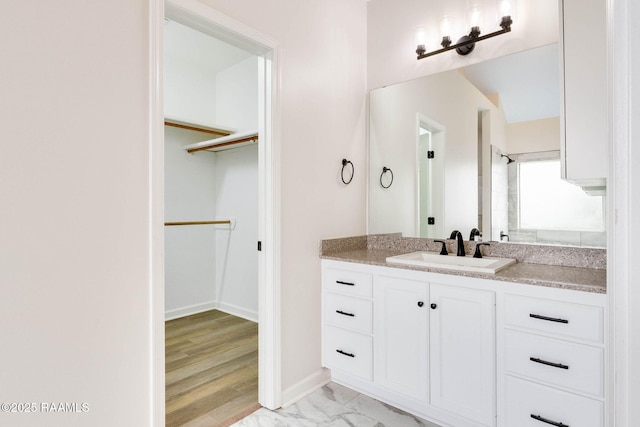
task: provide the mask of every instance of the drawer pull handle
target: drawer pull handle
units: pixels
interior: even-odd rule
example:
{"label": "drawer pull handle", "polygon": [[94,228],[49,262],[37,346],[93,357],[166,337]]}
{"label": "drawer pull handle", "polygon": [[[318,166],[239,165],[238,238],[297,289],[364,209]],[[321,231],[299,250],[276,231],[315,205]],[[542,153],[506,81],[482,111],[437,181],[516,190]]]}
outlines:
{"label": "drawer pull handle", "polygon": [[339,349],[336,350],[336,351],[341,354],[349,357],[355,358],[355,355],[351,353],[349,353]]}
{"label": "drawer pull handle", "polygon": [[548,321],[567,324],[570,322],[568,320],[559,318],[555,318],[534,314],[529,314],[529,317]]}
{"label": "drawer pull handle", "polygon": [[348,313],[340,310],[336,310],[336,313],[347,316],[351,317],[355,317],[355,314],[351,313]]}
{"label": "drawer pull handle", "polygon": [[353,283],[346,282],[342,281],[338,281],[337,279],[336,283],[338,284],[350,286],[355,286],[355,284]]}
{"label": "drawer pull handle", "polygon": [[531,418],[532,418],[538,421],[552,425],[558,427],[569,427],[569,425],[564,424],[560,422],[556,422],[542,417],[543,416],[538,415],[530,414]]}
{"label": "drawer pull handle", "polygon": [[538,358],[530,357],[530,361],[558,368],[563,369],[569,369],[569,366],[564,364],[549,362]]}

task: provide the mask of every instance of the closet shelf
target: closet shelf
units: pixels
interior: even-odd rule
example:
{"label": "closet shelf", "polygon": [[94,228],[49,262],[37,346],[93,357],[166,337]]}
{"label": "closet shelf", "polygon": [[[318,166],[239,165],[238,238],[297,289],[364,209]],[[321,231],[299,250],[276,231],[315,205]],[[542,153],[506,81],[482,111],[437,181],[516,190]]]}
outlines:
{"label": "closet shelf", "polygon": [[221,137],[184,146],[184,149],[191,153],[204,150],[213,151],[220,151],[239,147],[258,142],[258,130],[252,130],[250,131],[239,132],[230,135]]}
{"label": "closet shelf", "polygon": [[214,125],[208,125],[191,121],[175,118],[169,117],[165,117],[164,122],[165,125],[168,126],[195,131],[206,133],[214,135],[221,137],[227,136],[232,134],[237,131],[235,129],[222,126]]}

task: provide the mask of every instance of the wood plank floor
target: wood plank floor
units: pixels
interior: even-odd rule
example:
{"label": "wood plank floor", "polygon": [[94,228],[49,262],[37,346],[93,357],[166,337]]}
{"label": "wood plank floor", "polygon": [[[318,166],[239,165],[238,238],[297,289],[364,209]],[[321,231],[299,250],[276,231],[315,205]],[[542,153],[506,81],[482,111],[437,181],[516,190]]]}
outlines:
{"label": "wood plank floor", "polygon": [[166,427],[193,427],[197,426],[218,427],[229,425],[229,420],[241,414],[245,414],[258,407],[258,324],[250,321],[215,310],[169,321],[165,323],[166,419]]}

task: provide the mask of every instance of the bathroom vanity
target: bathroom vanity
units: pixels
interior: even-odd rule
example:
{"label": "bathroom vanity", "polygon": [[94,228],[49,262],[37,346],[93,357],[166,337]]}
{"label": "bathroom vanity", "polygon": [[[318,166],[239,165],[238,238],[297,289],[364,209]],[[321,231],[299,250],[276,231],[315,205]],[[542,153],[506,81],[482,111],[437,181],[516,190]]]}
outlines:
{"label": "bathroom vanity", "polygon": [[[335,381],[446,427],[595,427],[604,425],[606,393],[605,356],[607,341],[606,249],[607,244],[604,199],[608,169],[606,142],[606,4],[601,0],[559,0],[559,42],[464,67],[464,71],[448,70],[372,90],[369,95],[368,232],[373,235],[322,243],[323,325],[323,365],[330,369]],[[456,270],[436,267],[440,246],[427,238],[443,238],[452,230],[474,230],[480,228],[486,241],[516,240],[584,248],[493,243],[484,255],[518,260],[493,274],[460,266]],[[583,187],[591,207],[572,215],[558,203],[537,200],[525,204],[522,166],[548,163],[558,165],[558,172],[549,171],[533,180],[537,194],[555,194],[555,200],[571,200],[559,193],[560,176]],[[513,120],[506,101],[510,88],[497,86],[498,81],[546,95],[547,113],[539,114],[540,101],[531,101],[532,110]],[[396,184],[382,184],[382,174],[391,169],[396,173]],[[515,96],[517,107],[524,107],[533,96]],[[575,222],[591,211],[593,222],[582,226]],[[464,242],[467,257],[475,250],[474,242]],[[400,231],[405,237],[374,234]],[[544,178],[557,176],[557,181],[543,185]],[[564,213],[569,221],[560,224]]]}
{"label": "bathroom vanity", "polygon": [[518,263],[495,274],[467,272],[387,264],[385,258],[412,250],[367,248],[322,253],[323,310],[323,365],[331,370],[332,380],[443,426],[495,426],[504,427],[543,426],[594,427],[604,425],[604,373],[606,301],[604,269]]}

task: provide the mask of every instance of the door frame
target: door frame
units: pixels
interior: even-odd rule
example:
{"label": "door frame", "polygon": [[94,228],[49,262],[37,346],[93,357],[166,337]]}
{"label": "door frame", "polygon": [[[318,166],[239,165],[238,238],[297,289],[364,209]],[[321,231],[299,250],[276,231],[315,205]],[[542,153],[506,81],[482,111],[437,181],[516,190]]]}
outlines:
{"label": "door frame", "polygon": [[195,0],[150,0],[150,53],[149,57],[150,79],[149,93],[151,109],[151,146],[149,175],[151,188],[150,213],[150,237],[151,253],[149,270],[152,286],[151,292],[152,300],[151,324],[152,332],[150,375],[152,387],[151,406],[153,425],[164,425],[165,414],[164,303],[164,127],[163,86],[164,16],[259,56],[260,71],[259,102],[259,159],[258,163],[259,185],[259,239],[262,243],[262,249],[259,253],[259,290],[258,301],[259,334],[259,403],[272,410],[281,406],[281,350],[280,289],[280,177],[279,112],[279,43],[252,28],[225,15]]}
{"label": "door frame", "polygon": [[[438,186],[438,192],[442,199],[438,208],[433,208],[431,213],[436,219],[435,236],[444,236],[446,214],[444,205],[445,181],[444,165],[446,158],[446,127],[429,117],[421,113],[416,113],[416,142],[415,187],[416,199],[415,214],[415,224],[416,236],[422,238],[426,237],[421,235],[421,225],[423,221],[421,219],[422,187],[421,164],[424,159],[421,158],[421,140],[420,129],[424,127],[431,135],[430,148],[438,152],[436,155],[436,162],[442,163],[437,167],[440,176],[434,185],[432,178],[431,181],[431,191]],[[433,179],[434,172],[434,166],[430,166],[430,173]]]}

